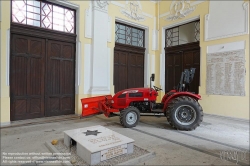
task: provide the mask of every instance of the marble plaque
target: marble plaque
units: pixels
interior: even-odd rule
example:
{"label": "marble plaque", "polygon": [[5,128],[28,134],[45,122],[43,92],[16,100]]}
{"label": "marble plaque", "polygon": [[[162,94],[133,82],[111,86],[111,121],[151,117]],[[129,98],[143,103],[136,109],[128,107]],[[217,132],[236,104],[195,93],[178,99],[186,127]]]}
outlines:
{"label": "marble plaque", "polygon": [[225,52],[211,53],[207,54],[207,72],[206,89],[206,93],[209,94],[219,95],[236,96],[245,96],[245,52],[244,48],[239,50],[229,51]]}
{"label": "marble plaque", "polygon": [[102,161],[127,153],[133,153],[133,144],[134,140],[102,126],[98,125],[99,126],[94,126],[64,131],[64,144],[69,147],[71,144],[72,140],[76,141],[76,144],[77,154],[82,158],[89,164],[96,164]]}
{"label": "marble plaque", "polygon": [[117,156],[127,153],[127,144],[125,144],[123,145],[117,146],[112,148],[101,151],[101,161],[103,161]]}

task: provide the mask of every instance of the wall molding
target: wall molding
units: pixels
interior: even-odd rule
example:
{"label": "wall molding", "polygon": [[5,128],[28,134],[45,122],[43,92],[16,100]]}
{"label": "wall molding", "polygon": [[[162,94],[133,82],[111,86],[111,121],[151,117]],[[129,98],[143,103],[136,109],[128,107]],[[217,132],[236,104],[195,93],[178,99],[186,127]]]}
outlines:
{"label": "wall molding", "polygon": [[2,12],[2,8],[1,10],[2,5],[2,1],[0,1],[0,23],[2,20],[2,13],[1,15]]}
{"label": "wall molding", "polygon": [[245,48],[246,42],[244,41],[236,41],[238,42],[222,43],[224,44],[213,45],[207,46],[207,52],[208,54],[213,53],[223,52],[230,51],[245,49],[246,47]]}
{"label": "wall molding", "polygon": [[160,0],[150,0],[150,2],[155,3],[155,4],[159,3]]}
{"label": "wall molding", "polygon": [[73,3],[68,0],[48,0],[49,2],[53,2],[53,3],[61,5],[67,7],[75,9],[79,9],[77,8],[81,7],[77,4]]}
{"label": "wall molding", "polygon": [[6,44],[7,42],[6,49],[6,85],[9,86],[10,86],[10,71],[9,73],[10,65],[10,30],[9,28],[6,32]]}
{"label": "wall molding", "polygon": [[[210,24],[212,18],[215,19],[217,18],[211,16],[211,11],[212,9],[209,10],[209,14],[205,15],[205,30],[204,37],[205,41],[215,40],[225,38],[232,37],[236,36],[249,34],[249,3],[247,2],[243,2],[242,5],[242,10],[244,10],[244,22],[245,24],[244,29],[245,30],[240,32],[239,29],[235,29],[233,33],[233,31],[226,34],[218,35],[212,35],[212,37],[208,37],[210,36],[208,35],[212,33],[212,29],[211,31],[210,28],[215,29],[219,29],[215,27],[217,25],[215,24]],[[229,25],[225,23],[226,24],[223,24],[225,27],[219,27],[222,29],[222,33],[224,32],[223,30],[226,26],[227,27],[232,27],[231,24]],[[213,27],[210,27],[210,25],[213,25]],[[235,20],[235,24],[237,21],[238,20]],[[224,20],[226,21],[227,19],[225,18]],[[216,3],[214,2],[209,2],[212,3]],[[239,26],[235,26],[236,28]]]}
{"label": "wall molding", "polygon": [[172,1],[171,5],[170,6],[170,13],[165,19],[165,20],[170,21],[172,21],[184,18],[195,10],[195,6],[191,6],[190,1]]}
{"label": "wall molding", "polygon": [[91,4],[93,3],[90,3],[89,8],[85,10],[85,38],[92,38],[92,17],[93,19],[92,12],[92,6]]}
{"label": "wall molding", "polygon": [[154,27],[152,31],[152,49],[153,51],[158,50],[158,37],[159,33],[157,32],[159,32],[156,28],[156,17],[154,17]]}
{"label": "wall molding", "polygon": [[[190,4],[191,7],[195,6],[202,3],[206,1],[207,0],[198,0],[200,1],[196,1]],[[160,14],[159,18],[160,18],[170,15],[170,11],[167,12],[162,14]]]}
{"label": "wall molding", "polygon": [[145,19],[145,18],[142,13],[142,9],[141,5],[139,1],[129,1],[131,2],[126,1],[126,5],[122,8],[120,10],[121,13],[127,17],[136,21],[144,21]]}
{"label": "wall molding", "polygon": [[76,71],[75,86],[76,84],[75,93],[78,94],[79,94],[79,85],[81,84],[80,80],[81,82],[81,66],[80,68],[81,60],[81,43],[79,40],[77,43],[77,50],[78,54],[76,56]]}
{"label": "wall molding", "polygon": [[108,30],[107,33],[107,41],[110,42],[112,41],[112,17],[110,16],[108,16],[108,20],[107,25],[108,26],[107,29]]}
{"label": "wall molding", "polygon": [[97,3],[99,7],[103,9],[103,8],[107,8],[105,7],[109,5],[109,1],[105,0],[97,0],[96,3]]}
{"label": "wall molding", "polygon": [[91,76],[92,70],[91,65],[92,63],[91,48],[92,47],[91,44],[84,44],[84,78],[90,78],[88,79],[84,79],[84,94],[89,94],[90,88],[92,81],[92,74]]}

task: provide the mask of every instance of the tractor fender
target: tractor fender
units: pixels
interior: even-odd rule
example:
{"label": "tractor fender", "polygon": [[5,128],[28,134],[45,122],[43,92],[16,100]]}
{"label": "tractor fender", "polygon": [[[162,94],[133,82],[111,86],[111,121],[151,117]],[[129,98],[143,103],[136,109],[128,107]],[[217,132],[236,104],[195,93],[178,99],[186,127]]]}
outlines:
{"label": "tractor fender", "polygon": [[167,98],[164,96],[163,98],[165,97],[164,105],[163,110],[164,111],[165,111],[168,105],[171,100],[177,97],[184,96],[188,96],[195,99],[196,100],[201,100],[201,96],[199,94],[195,94],[188,92],[177,92],[171,95]]}

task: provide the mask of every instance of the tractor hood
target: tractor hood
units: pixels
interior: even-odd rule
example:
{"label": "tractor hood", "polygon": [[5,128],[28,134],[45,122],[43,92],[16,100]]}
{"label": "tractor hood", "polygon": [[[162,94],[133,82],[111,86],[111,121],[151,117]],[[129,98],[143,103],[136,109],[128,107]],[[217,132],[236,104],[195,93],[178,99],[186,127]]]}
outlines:
{"label": "tractor hood", "polygon": [[[149,93],[150,92],[150,88],[129,88],[131,89],[126,89],[118,92],[112,97],[114,98],[124,94],[131,93],[139,93],[137,92]],[[153,87],[152,89],[151,87],[151,91],[154,91]]]}
{"label": "tractor hood", "polygon": [[126,89],[118,92],[113,96],[111,101],[112,105],[112,107],[118,109],[127,108],[130,104],[132,102],[138,102],[155,101],[158,94],[153,88],[129,88],[131,89]]}

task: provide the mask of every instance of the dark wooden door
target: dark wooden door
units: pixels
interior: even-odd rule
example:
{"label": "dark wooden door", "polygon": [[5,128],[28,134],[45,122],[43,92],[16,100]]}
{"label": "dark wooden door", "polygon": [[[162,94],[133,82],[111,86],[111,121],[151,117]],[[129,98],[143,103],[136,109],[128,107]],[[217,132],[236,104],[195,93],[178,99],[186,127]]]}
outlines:
{"label": "dark wooden door", "polygon": [[74,114],[75,110],[75,45],[76,35],[28,26],[11,23],[11,39],[10,70],[10,78],[11,120],[18,120],[35,118],[47,116]]}
{"label": "dark wooden door", "polygon": [[126,45],[124,44],[116,43],[116,45],[114,51],[114,79],[115,93],[121,90],[131,88],[144,87],[144,58],[145,48],[138,47]]}
{"label": "dark wooden door", "polygon": [[185,69],[196,68],[194,78],[190,85],[190,89],[189,91],[193,92],[198,93],[200,82],[200,51],[199,42],[194,42],[196,43],[193,43],[182,45],[166,48],[165,49],[166,54],[165,57],[165,88],[166,92],[167,92],[177,86],[180,81],[181,74],[184,70]]}
{"label": "dark wooden door", "polygon": [[144,87],[144,54],[142,55],[143,54],[130,53],[128,57],[128,88],[131,88]]}
{"label": "dark wooden door", "polygon": [[200,49],[193,49],[195,50],[184,51],[183,54],[183,70],[186,69],[195,68],[195,74],[193,80],[190,85],[190,90],[188,91],[197,93],[199,92],[200,78]]}
{"label": "dark wooden door", "polygon": [[44,116],[44,92],[45,84],[44,80],[45,72],[45,39],[43,39],[21,35],[17,35],[13,34],[11,40],[11,49],[10,60],[11,64],[10,77],[10,87],[11,109],[11,120],[19,120],[23,119],[36,118]]}
{"label": "dark wooden door", "polygon": [[74,66],[75,62],[75,48],[74,44],[70,43],[50,40],[48,42],[48,54],[46,66],[47,70],[46,89],[46,116],[64,115],[69,114],[74,114],[74,108],[75,86],[75,82],[74,78],[75,70]]}
{"label": "dark wooden door", "polygon": [[128,53],[126,52],[119,51],[115,50],[114,55],[114,80],[115,92],[117,92],[123,89],[127,89],[128,87],[128,62],[127,57],[128,59]]}
{"label": "dark wooden door", "polygon": [[179,82],[180,80],[182,69],[182,52],[172,52],[174,53],[169,53],[166,55],[165,62],[165,66],[166,70],[165,71],[165,81],[166,91],[172,90]]}

